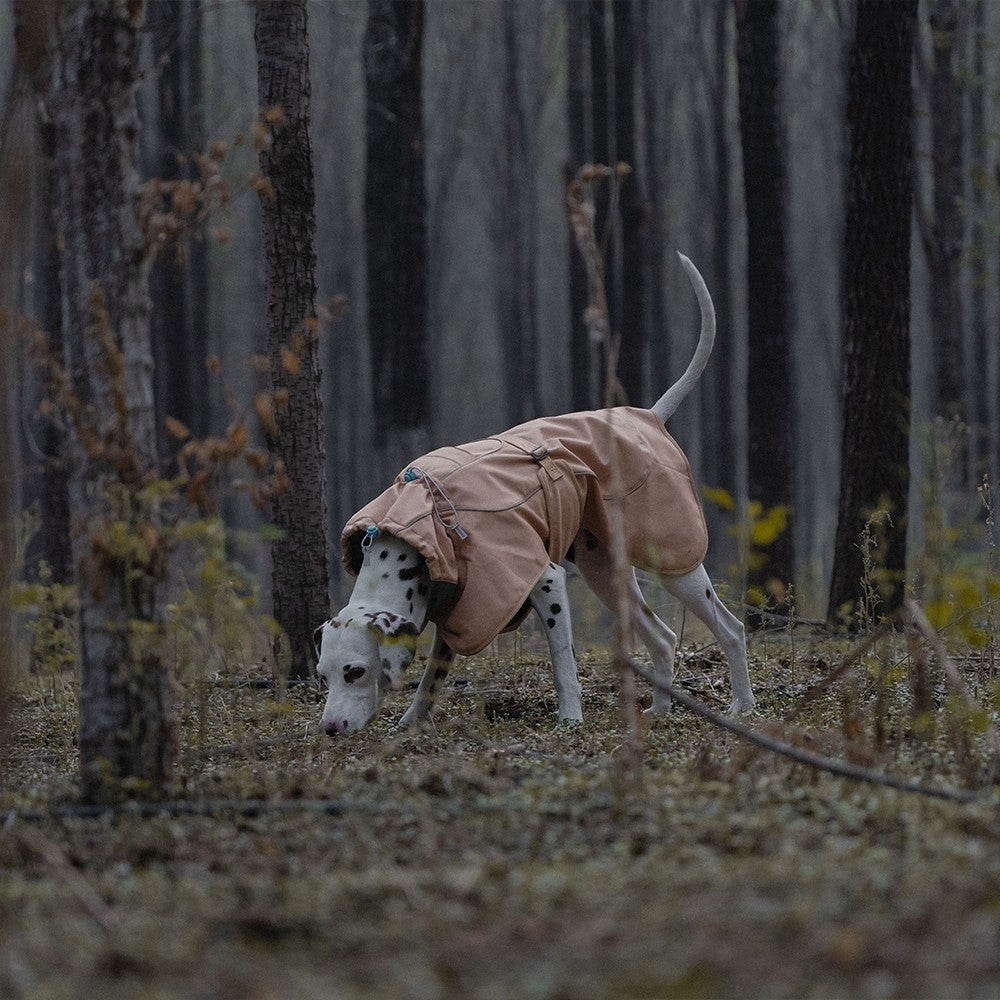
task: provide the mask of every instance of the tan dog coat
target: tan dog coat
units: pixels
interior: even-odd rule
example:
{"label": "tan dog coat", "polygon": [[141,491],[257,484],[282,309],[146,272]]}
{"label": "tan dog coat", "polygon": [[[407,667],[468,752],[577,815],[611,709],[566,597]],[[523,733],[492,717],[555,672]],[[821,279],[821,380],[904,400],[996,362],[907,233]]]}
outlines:
{"label": "tan dog coat", "polygon": [[648,409],[622,407],[536,419],[479,442],[438,449],[414,461],[385,492],[348,519],[341,538],[344,566],[355,575],[361,566],[361,539],[370,524],[410,543],[424,556],[432,582],[454,585],[454,601],[432,615],[443,639],[457,652],[467,656],[481,650],[505,629],[519,623],[530,592],[550,562],[562,561],[579,532],[585,532],[583,543],[611,548],[612,456],[618,458],[628,561],[639,568],[671,575],[686,573],[702,562],[707,548],[707,530],[686,457],[655,415]]}

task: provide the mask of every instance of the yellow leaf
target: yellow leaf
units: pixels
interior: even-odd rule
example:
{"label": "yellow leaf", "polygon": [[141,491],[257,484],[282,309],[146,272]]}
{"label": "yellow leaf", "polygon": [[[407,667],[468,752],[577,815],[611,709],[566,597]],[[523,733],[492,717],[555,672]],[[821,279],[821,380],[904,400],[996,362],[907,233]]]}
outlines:
{"label": "yellow leaf", "polygon": [[953,606],[952,602],[945,600],[933,600],[926,603],[924,610],[929,622],[935,630],[941,630],[949,623],[953,615]]}
{"label": "yellow leaf", "polygon": [[701,492],[704,499],[724,510],[733,510],[735,507],[735,500],[729,492],[724,489],[715,487],[701,486]]}
{"label": "yellow leaf", "polygon": [[778,505],[769,509],[763,517],[755,518],[751,525],[750,536],[752,544],[762,547],[770,546],[787,527],[787,507]]}

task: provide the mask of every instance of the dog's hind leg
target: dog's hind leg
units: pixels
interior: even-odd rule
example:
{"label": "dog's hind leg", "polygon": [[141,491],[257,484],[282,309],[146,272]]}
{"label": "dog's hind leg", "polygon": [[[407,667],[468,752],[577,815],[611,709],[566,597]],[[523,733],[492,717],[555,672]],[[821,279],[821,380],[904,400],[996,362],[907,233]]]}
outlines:
{"label": "dog's hind leg", "polygon": [[529,595],[529,602],[543,623],[551,655],[555,687],[558,701],[558,718],[563,721],[582,721],[581,690],[573,646],[571,620],[566,584],[566,571],[559,565],[552,563],[539,579]]}
{"label": "dog's hind leg", "polygon": [[748,673],[745,631],[742,622],[731,613],[719,599],[704,567],[700,564],[695,570],[678,577],[663,577],[662,580],[668,591],[679,600],[708,627],[720,644],[728,662],[733,700],[729,710],[734,713],[746,712],[754,708],[755,702]]}
{"label": "dog's hind leg", "polygon": [[435,635],[426,667],[420,679],[413,701],[400,720],[399,727],[405,727],[427,719],[433,710],[435,699],[441,685],[447,676],[456,655],[435,630]]}
{"label": "dog's hind leg", "polygon": [[[677,639],[675,634],[655,613],[646,602],[634,573],[631,567],[628,574],[629,602],[631,613],[631,626],[635,635],[646,647],[651,657],[653,674],[666,685],[672,684]],[[618,600],[613,579],[611,553],[603,546],[595,543],[594,539],[578,538],[574,547],[574,561],[595,594],[612,612],[616,612]],[[652,708],[655,715],[670,711],[670,698],[660,687],[654,686]]]}

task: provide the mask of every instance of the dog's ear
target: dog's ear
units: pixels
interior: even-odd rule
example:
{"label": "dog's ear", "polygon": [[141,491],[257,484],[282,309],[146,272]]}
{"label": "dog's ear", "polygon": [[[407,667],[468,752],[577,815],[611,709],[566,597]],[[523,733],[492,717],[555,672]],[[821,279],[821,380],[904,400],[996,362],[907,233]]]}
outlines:
{"label": "dog's ear", "polygon": [[370,615],[369,628],[375,633],[379,646],[383,676],[388,684],[394,688],[399,686],[404,671],[414,658],[419,629],[413,622],[399,615],[389,612],[380,612]]}
{"label": "dog's ear", "polygon": [[381,642],[385,639],[395,639],[401,642],[406,642],[409,635],[414,641],[419,632],[416,624],[400,615],[391,612],[383,611],[369,615],[371,620],[369,627],[376,632]]}

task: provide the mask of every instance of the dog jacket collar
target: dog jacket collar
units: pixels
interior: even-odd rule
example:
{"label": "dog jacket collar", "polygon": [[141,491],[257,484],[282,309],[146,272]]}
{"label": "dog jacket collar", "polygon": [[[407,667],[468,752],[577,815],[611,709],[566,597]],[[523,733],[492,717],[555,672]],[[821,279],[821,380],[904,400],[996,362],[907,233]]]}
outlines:
{"label": "dog jacket collar", "polygon": [[[457,652],[468,656],[486,647],[499,633],[519,622],[531,589],[550,562],[562,561],[580,532],[584,543],[611,545],[612,454],[618,457],[628,560],[636,567],[669,575],[687,573],[703,560],[707,547],[707,530],[686,457],[650,409],[618,407],[536,419],[481,441],[441,448],[414,460],[389,488],[347,520],[341,539],[343,563],[355,575],[361,564],[361,540],[370,524],[410,543],[424,556],[431,581],[452,591],[453,600],[430,614],[444,640]],[[466,536],[462,539],[441,512],[442,494]]]}

